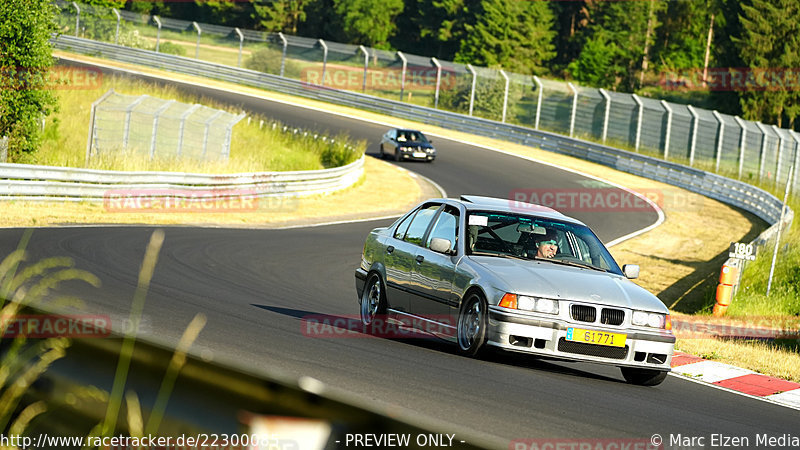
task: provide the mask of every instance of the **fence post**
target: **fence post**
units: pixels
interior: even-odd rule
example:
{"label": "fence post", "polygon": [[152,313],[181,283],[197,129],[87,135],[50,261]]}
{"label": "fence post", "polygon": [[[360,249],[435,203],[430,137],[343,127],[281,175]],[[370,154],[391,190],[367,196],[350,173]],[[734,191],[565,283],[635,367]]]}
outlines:
{"label": "fence post", "polygon": [[787,201],[790,187],[789,183],[789,179],[796,168],[794,164],[793,164],[790,170],[789,176],[787,177],[787,181],[785,191],[778,227],[775,239],[775,242],[767,286],[766,295],[768,297],[770,292],[778,250],[780,242],[780,238],[786,209],[787,209]]}
{"label": "fence post", "polygon": [[362,86],[362,92],[366,93],[366,87],[368,72],[369,54],[367,50],[363,45],[359,45],[359,49],[364,55],[364,68]]}
{"label": "fence post", "polygon": [[94,142],[96,112],[96,108],[111,95],[114,93],[113,87],[97,100],[91,104],[90,115],[89,134],[87,140],[87,146],[85,158],[85,166],[88,166],[89,160]]}
{"label": "fence post", "polygon": [[241,67],[242,54],[243,48],[244,35],[238,27],[237,26],[234,30],[238,36],[239,38],[239,49],[237,63],[237,67]]}
{"label": "fence post", "polygon": [[184,140],[185,122],[189,115],[190,115],[202,106],[198,104],[194,104],[193,106],[188,109],[181,115],[180,120],[178,140],[177,151],[177,156],[181,156],[183,143]]}
{"label": "fence post", "polygon": [[76,18],[75,33],[75,37],[79,37],[80,19],[80,15],[81,11],[79,6],[78,5],[74,0],[71,4],[75,8],[76,12]]}
{"label": "fence post", "polygon": [[229,160],[230,154],[230,148],[232,133],[232,128],[247,115],[243,112],[238,115],[230,120],[226,125],[226,129],[225,140],[223,146],[222,156]]}
{"label": "fence post", "polygon": [[121,16],[119,12],[116,8],[112,8],[112,12],[115,14],[116,18],[116,27],[114,44],[118,46],[118,41],[120,28]]}
{"label": "fence post", "polygon": [[738,179],[742,178],[745,150],[746,142],[747,130],[746,126],[744,122],[739,116],[735,116],[734,118],[741,128],[740,143],[738,175]]}
{"label": "fence post", "polygon": [[157,40],[156,45],[155,52],[159,52],[160,44],[160,34],[162,26],[162,24],[159,17],[157,16],[153,16],[153,19],[156,23],[158,28],[157,33]]}
{"label": "fence post", "polygon": [[505,123],[506,121],[507,109],[509,89],[510,80],[506,73],[502,69],[498,70],[505,80],[504,95],[502,114],[502,122]]}
{"label": "fence post", "polygon": [[132,113],[136,106],[149,96],[143,95],[138,98],[129,104],[125,111],[126,115],[125,120],[123,126],[123,149],[127,149],[129,140],[130,128],[130,122]]}
{"label": "fence post", "polygon": [[1,137],[0,138],[0,163],[4,163],[7,162],[8,158],[8,143],[9,139],[7,136],[3,136]]}
{"label": "fence post", "polygon": [[699,124],[699,117],[695,110],[691,105],[687,105],[687,108],[692,116],[693,119],[692,124],[692,131],[690,148],[689,159],[689,165],[693,166],[695,156],[696,152],[696,148],[697,132]]}
{"label": "fence post", "polygon": [[724,132],[724,122],[721,116],[715,109],[712,113],[719,123],[719,134],[716,151],[715,173],[718,173],[720,165],[721,160],[721,156],[723,148]]}
{"label": "fence post", "polygon": [[792,179],[792,186],[791,191],[793,195],[797,187],[797,167],[800,166],[800,139],[797,134],[797,133],[791,130],[789,132],[795,142],[795,149],[794,153],[795,157],[793,165],[794,163],[795,170]]}
{"label": "fence post", "polygon": [[436,82],[435,91],[434,108],[438,110],[438,105],[440,89],[441,73],[442,66],[436,58],[432,56],[431,61],[437,68]]}
{"label": "fence post", "polygon": [[775,185],[777,188],[779,180],[783,153],[784,140],[780,133],[779,134],[779,129],[776,125],[772,125],[773,130],[778,137],[778,147],[775,177]]}
{"label": "fence post", "polygon": [[762,138],[761,153],[759,159],[759,182],[761,182],[763,178],[763,172],[766,154],[767,146],[767,132],[762,123],[756,121],[756,125],[762,133]]}
{"label": "fence post", "polygon": [[475,96],[477,76],[477,72],[476,72],[471,64],[467,64],[467,68],[472,75],[469,108],[469,116],[473,115],[474,102]]}
{"label": "fence post", "polygon": [[607,134],[609,118],[610,114],[611,100],[610,96],[606,90],[602,88],[598,90],[603,97],[605,101],[605,106],[603,126],[602,135],[602,141],[605,145],[607,138]]}
{"label": "fence post", "polygon": [[285,66],[286,52],[287,54],[288,41],[285,37],[282,32],[279,32],[278,35],[282,42],[282,57],[281,59],[280,74],[279,74],[282,78],[284,75]]}
{"label": "fence post", "polygon": [[405,83],[406,79],[407,62],[407,58],[405,56],[401,51],[397,51],[397,56],[401,59],[402,63],[401,81],[400,96],[400,101],[403,101]]}
{"label": "fence post", "polygon": [[632,94],[632,98],[636,103],[638,107],[637,118],[637,124],[635,140],[635,151],[637,152],[639,151],[641,134],[643,115],[643,109],[644,105],[640,98],[636,94]]}
{"label": "fence post", "polygon": [[538,88],[537,101],[537,105],[535,121],[535,129],[538,130],[539,128],[541,108],[542,107],[543,91],[544,87],[541,81],[538,76],[532,76]]}
{"label": "fence post", "polygon": [[666,101],[662,100],[660,102],[662,106],[667,112],[667,120],[665,141],[664,148],[664,155],[663,157],[665,161],[668,160],[670,139],[671,135],[672,115],[673,111]]}
{"label": "fence post", "polygon": [[154,157],[158,130],[158,124],[159,116],[175,102],[175,100],[169,100],[156,110],[153,115],[153,127],[151,140],[150,155],[151,161]]}
{"label": "fence post", "polygon": [[221,116],[224,112],[223,110],[219,110],[206,120],[204,124],[203,147],[202,153],[202,157],[205,158],[207,154],[207,148],[209,131],[211,123]]}
{"label": "fence post", "polygon": [[568,84],[569,88],[573,91],[573,100],[572,104],[570,121],[569,136],[573,138],[577,106],[578,95],[578,91],[570,81]]}
{"label": "fence post", "polygon": [[192,24],[193,28],[196,30],[197,34],[196,46],[195,53],[195,59],[199,59],[199,47],[201,38],[202,30],[198,23],[193,21]]}
{"label": "fence post", "polygon": [[323,66],[321,82],[321,86],[324,86],[325,77],[326,73],[327,58],[328,52],[328,48],[325,42],[321,39],[317,40],[322,47],[323,49]]}

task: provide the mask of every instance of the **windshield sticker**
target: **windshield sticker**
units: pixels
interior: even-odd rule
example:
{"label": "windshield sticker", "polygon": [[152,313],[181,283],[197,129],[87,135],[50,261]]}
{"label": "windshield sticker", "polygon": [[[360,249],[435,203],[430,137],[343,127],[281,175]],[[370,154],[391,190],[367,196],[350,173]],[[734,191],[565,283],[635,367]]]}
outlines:
{"label": "windshield sticker", "polygon": [[470,215],[469,218],[469,225],[486,226],[488,226],[488,217],[484,216],[476,215]]}

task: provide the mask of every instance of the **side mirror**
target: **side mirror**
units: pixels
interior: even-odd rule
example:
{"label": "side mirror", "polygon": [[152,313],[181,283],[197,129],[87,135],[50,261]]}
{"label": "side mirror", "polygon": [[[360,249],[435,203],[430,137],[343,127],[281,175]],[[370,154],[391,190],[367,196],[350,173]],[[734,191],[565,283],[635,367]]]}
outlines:
{"label": "side mirror", "polygon": [[631,264],[625,264],[622,268],[624,275],[629,279],[634,279],[638,278],[640,269],[639,265]]}
{"label": "side mirror", "polygon": [[432,238],[430,244],[430,249],[436,252],[446,254],[450,253],[451,244],[452,244],[450,240],[441,238]]}

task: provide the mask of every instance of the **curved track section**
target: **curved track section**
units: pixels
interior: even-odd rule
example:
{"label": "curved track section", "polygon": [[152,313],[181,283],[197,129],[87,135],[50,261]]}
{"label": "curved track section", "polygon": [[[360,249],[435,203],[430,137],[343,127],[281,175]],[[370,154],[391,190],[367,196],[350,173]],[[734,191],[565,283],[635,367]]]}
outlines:
{"label": "curved track section", "polygon": [[[142,336],[174,344],[195,313],[204,312],[209,319],[193,350],[221,361],[235,360],[256,370],[278,371],[291,376],[311,376],[336,389],[375,403],[386,411],[411,410],[420,416],[452,424],[453,430],[470,429],[496,441],[500,449],[517,439],[649,439],[652,434],[709,437],[712,432],[730,436],[779,435],[796,431],[800,412],[673,377],[653,389],[625,384],[617,368],[491,355],[485,361],[458,357],[453,347],[436,340],[402,341],[370,338],[360,334],[333,337],[317,336],[302,327],[302,317],[323,314],[331,319],[358,316],[353,275],[368,230],[390,223],[389,219],[367,222],[281,230],[242,230],[166,227],[166,238],[144,309]],[[100,289],[68,284],[61,292],[81,296],[91,314],[109,314],[115,322],[127,317],[150,227],[78,227],[35,230],[28,246],[31,261],[56,254],[74,257],[77,267],[96,273],[103,283]],[[405,166],[439,182],[451,195],[474,193],[504,197],[512,190],[530,188],[578,189],[593,181],[571,173],[438,138],[441,159],[432,164],[409,164]],[[385,127],[229,93],[205,91],[205,95],[240,104],[246,109],[277,117],[291,125],[330,131],[348,130],[352,136],[369,140],[372,152]],[[641,214],[587,213],[575,215],[590,224],[605,241],[653,224],[657,213]],[[7,253],[16,248],[23,230],[0,230],[0,252]]]}

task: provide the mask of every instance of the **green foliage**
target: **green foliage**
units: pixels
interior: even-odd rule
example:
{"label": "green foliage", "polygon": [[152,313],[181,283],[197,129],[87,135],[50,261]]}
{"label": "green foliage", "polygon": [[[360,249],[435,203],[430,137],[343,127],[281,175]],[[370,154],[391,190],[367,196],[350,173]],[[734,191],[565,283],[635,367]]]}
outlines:
{"label": "green foliage", "polygon": [[[503,102],[505,91],[505,81],[500,78],[493,80],[487,80],[483,79],[476,83],[473,109],[475,115],[493,120],[501,121],[502,117]],[[460,78],[453,89],[442,90],[440,94],[440,106],[447,110],[462,113],[468,113],[471,93],[471,80],[464,78]],[[522,95],[518,84],[510,82],[509,89],[508,107],[507,116],[511,111],[511,105],[520,99]],[[507,117],[508,122],[513,120]]]}
{"label": "green foliage", "polygon": [[474,25],[466,25],[467,37],[456,56],[456,61],[492,67],[500,66],[510,71],[526,74],[540,74],[544,72],[544,64],[555,56],[554,47],[552,41],[554,37],[552,12],[545,2],[522,2],[514,0],[488,0],[482,3]]}
{"label": "green foliage", "polygon": [[310,2],[307,0],[250,0],[253,5],[253,11],[252,16],[257,22],[262,29],[272,32],[276,32],[281,31],[293,34],[297,34],[298,25],[306,20],[306,13],[305,8]]}
{"label": "green foliage", "polygon": [[568,69],[573,78],[583,84],[601,88],[612,88],[620,83],[625,74],[625,67],[619,63],[624,52],[613,42],[609,42],[603,35],[599,34],[588,40],[577,59],[568,65]]}
{"label": "green foliage", "polygon": [[54,19],[56,10],[48,0],[19,0],[12,2],[6,1],[0,2],[0,136],[9,136],[9,161],[13,162],[27,159],[37,150],[40,139],[40,120],[53,112],[57,105],[56,99],[48,86],[47,76],[53,63],[49,41],[50,34],[56,31]]}
{"label": "green foliage", "polygon": [[159,52],[167,54],[182,56],[186,56],[187,51],[185,47],[181,45],[171,42],[161,42],[159,45]]}
{"label": "green foliage", "polygon": [[[251,53],[250,57],[245,60],[245,67],[249,69],[265,73],[277,75],[280,74],[280,69],[282,57],[282,52],[274,49],[266,48],[262,48]],[[285,62],[284,75],[291,78],[299,78],[301,73],[300,66],[294,60],[287,58]]]}
{"label": "green foliage", "polygon": [[347,41],[376,48],[389,49],[388,39],[396,30],[395,18],[403,11],[404,4],[402,0],[333,0],[333,9],[342,25],[342,30]]}

